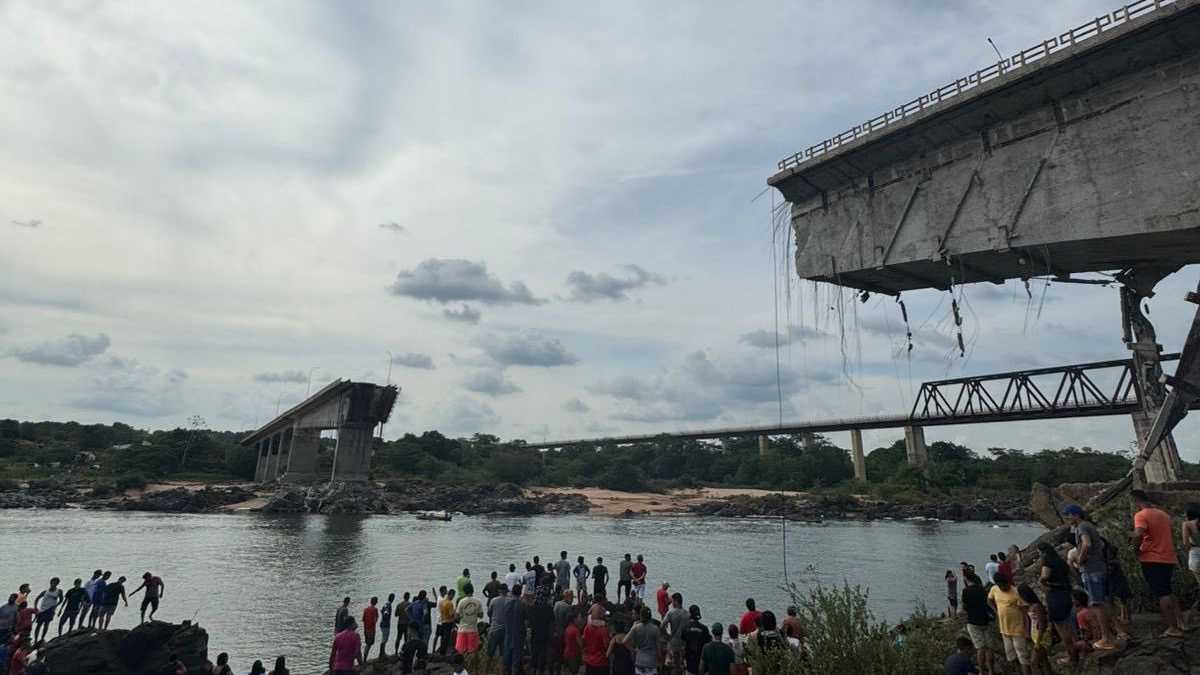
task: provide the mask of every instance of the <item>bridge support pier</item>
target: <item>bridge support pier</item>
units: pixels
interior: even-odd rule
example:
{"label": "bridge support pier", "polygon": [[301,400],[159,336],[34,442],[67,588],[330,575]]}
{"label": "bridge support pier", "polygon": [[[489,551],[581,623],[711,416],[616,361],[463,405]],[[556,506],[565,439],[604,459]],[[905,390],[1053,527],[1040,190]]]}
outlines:
{"label": "bridge support pier", "polygon": [[373,431],[374,426],[352,425],[345,425],[338,428],[333,470],[331,480],[336,480],[357,482],[366,481],[368,477]]}
{"label": "bridge support pier", "polygon": [[850,432],[854,473],[855,480],[865,482],[867,478],[866,474],[865,459],[863,445],[862,432],[858,429],[852,429]]}
{"label": "bridge support pier", "polygon": [[310,482],[316,477],[317,461],[320,442],[320,429],[314,429],[294,428],[292,432],[291,445],[288,464],[280,477],[286,481],[295,483]]}
{"label": "bridge support pier", "polygon": [[280,445],[281,441],[279,433],[273,435],[268,439],[269,449],[265,473],[265,481],[272,481],[278,476]]}
{"label": "bridge support pier", "polygon": [[266,481],[266,470],[269,459],[269,439],[262,439],[253,446],[257,455],[255,477],[256,482],[261,483]]}
{"label": "bridge support pier", "polygon": [[1169,265],[1141,264],[1123,272],[1117,277],[1121,284],[1120,295],[1124,342],[1132,354],[1133,370],[1142,407],[1131,415],[1139,446],[1147,457],[1144,467],[1135,473],[1135,482],[1161,483],[1178,480],[1182,473],[1182,465],[1173,436],[1168,432],[1155,449],[1144,448],[1155,419],[1165,402],[1167,391],[1162,381],[1161,354],[1162,346],[1158,344],[1154,326],[1142,310],[1142,301],[1153,296],[1153,287],[1164,277],[1178,270],[1179,266]]}
{"label": "bridge support pier", "polygon": [[769,455],[770,445],[769,437],[765,435],[760,435],[758,438],[758,450],[760,459],[765,459]]}
{"label": "bridge support pier", "polygon": [[905,438],[905,443],[908,465],[922,470],[923,471],[927,468],[928,462],[928,456],[926,443],[923,428],[919,426],[907,426],[904,428]]}

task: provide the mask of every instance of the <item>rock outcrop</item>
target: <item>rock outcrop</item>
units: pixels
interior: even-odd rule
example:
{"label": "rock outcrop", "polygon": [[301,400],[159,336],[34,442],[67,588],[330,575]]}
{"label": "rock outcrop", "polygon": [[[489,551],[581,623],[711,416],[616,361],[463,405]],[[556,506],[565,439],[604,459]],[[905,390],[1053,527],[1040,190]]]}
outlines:
{"label": "rock outcrop", "polygon": [[239,487],[216,488],[208,487],[198,490],[192,490],[182,487],[167,490],[148,492],[135,499],[126,498],[117,504],[116,508],[124,510],[179,513],[200,513],[214,511],[225,505],[245,501],[254,497],[253,493]]}
{"label": "rock outcrop", "polygon": [[698,515],[732,517],[782,517],[800,521],[911,519],[921,518],[960,521],[1012,521],[1030,519],[1029,511],[1019,498],[1005,499],[978,499],[970,502],[942,501],[933,500],[922,504],[900,504],[851,496],[830,496],[800,497],[776,493],[760,496],[736,495],[725,499],[702,502],[688,506],[690,512]]}
{"label": "rock outcrop", "polygon": [[108,675],[159,675],[165,671],[171,655],[175,655],[187,668],[190,675],[207,675],[207,658],[208,636],[204,629],[189,622],[178,624],[156,621],[128,630],[111,630],[79,629],[48,642],[41,653],[48,672],[54,675],[92,675],[99,672]]}

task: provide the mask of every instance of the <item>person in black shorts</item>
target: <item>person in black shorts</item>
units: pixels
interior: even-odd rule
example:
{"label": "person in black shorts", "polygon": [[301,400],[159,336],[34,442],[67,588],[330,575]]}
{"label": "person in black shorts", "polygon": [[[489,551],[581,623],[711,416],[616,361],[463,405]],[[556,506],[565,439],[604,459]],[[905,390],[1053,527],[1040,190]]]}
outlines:
{"label": "person in black shorts", "polygon": [[146,622],[146,611],[149,606],[150,609],[149,619],[153,621],[155,612],[159,609],[159,602],[163,594],[164,586],[162,579],[153,575],[149,572],[145,572],[142,577],[144,582],[136,589],[128,595],[131,597],[144,589],[145,595],[140,607],[141,623]]}
{"label": "person in black shorts", "polygon": [[82,579],[78,578],[74,580],[73,587],[66,592],[64,607],[60,616],[58,627],[58,635],[61,636],[63,632],[63,626],[69,622],[68,632],[74,630],[76,619],[80,615],[80,611],[87,596],[87,593],[82,586]]}
{"label": "person in black shorts", "polygon": [[593,595],[598,597],[606,595],[606,590],[609,573],[607,568],[603,563],[603,557],[597,557],[597,563],[592,570],[593,587],[594,587]]}

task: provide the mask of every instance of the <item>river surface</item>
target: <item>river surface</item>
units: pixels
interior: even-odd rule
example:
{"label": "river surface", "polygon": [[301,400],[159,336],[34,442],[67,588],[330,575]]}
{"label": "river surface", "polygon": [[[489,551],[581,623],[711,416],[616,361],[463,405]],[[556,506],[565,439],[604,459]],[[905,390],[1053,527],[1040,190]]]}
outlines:
{"label": "river surface", "polygon": [[[323,672],[336,608],[342,596],[351,595],[356,616],[370,597],[451,584],[463,567],[469,567],[477,580],[538,555],[556,560],[561,549],[589,557],[604,556],[615,580],[618,559],[626,552],[646,555],[649,589],[666,581],[703,609],[705,622],[736,620],[746,597],[756,597],[760,609],[782,610],[788,603],[780,588],[784,581],[784,532],[780,521],[678,517],[616,519],[592,516],[458,517],[451,523],[423,522],[408,516],[360,517],[268,514],[184,515],[94,511],[0,511],[0,588],[15,590],[21,582],[30,582],[36,596],[51,575],[62,577],[66,585],[100,567],[128,577],[131,592],[147,569],[162,577],[167,585],[158,618],[175,622],[194,618],[208,630],[210,658],[228,651],[236,672],[247,672],[254,659],[262,659],[269,669],[278,654],[287,656],[292,672],[302,675]],[[911,522],[788,524],[786,530],[788,578],[801,585],[849,583],[869,587],[871,608],[884,620],[902,619],[921,601],[932,611],[944,610],[944,571],[967,559],[981,568],[988,554],[1014,543],[1023,546],[1045,530],[1033,524]],[[140,595],[116,613],[112,627],[133,627]]]}

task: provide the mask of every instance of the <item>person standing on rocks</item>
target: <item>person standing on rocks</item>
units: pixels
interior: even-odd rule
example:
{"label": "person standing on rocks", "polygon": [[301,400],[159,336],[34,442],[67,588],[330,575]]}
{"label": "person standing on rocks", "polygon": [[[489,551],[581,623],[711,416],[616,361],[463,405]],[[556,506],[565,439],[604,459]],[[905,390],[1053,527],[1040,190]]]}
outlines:
{"label": "person standing on rocks", "polygon": [[554,568],[556,576],[556,584],[557,594],[560,596],[570,588],[571,570],[571,566],[568,560],[568,555],[567,551],[561,551],[559,560],[555,563]]}
{"label": "person standing on rocks", "polygon": [[969,572],[963,576],[962,607],[966,617],[968,635],[977,653],[981,674],[986,675],[993,673],[992,656],[998,651],[990,625],[992,614],[988,600],[988,593],[984,589],[981,579],[973,572]]}
{"label": "person standing on rocks", "polygon": [[363,640],[364,644],[362,661],[365,663],[368,660],[371,649],[375,641],[376,631],[379,616],[378,603],[378,596],[370,598],[369,604],[363,611],[362,619],[363,631]]}
{"label": "person standing on rocks", "polygon": [[632,578],[631,571],[632,565],[631,554],[625,553],[622,560],[619,563],[619,571],[617,601],[621,602],[632,593]]}
{"label": "person standing on rocks", "polygon": [[92,611],[88,619],[88,628],[95,627],[98,622],[102,623],[102,619],[104,611],[105,588],[111,575],[111,571],[104,571],[99,579],[94,579],[91,597]]}
{"label": "person standing on rocks", "polygon": [[575,579],[577,595],[582,599],[587,593],[587,582],[591,575],[591,569],[586,565],[584,556],[580,555],[577,559],[577,563],[573,570],[573,574]]}
{"label": "person standing on rocks", "polygon": [[[1185,513],[1186,518],[1181,527],[1181,541],[1188,551],[1187,558],[1189,570],[1195,579],[1200,583],[1200,504],[1190,504],[1186,506]],[[1200,605],[1200,600],[1198,600],[1197,605],[1193,607],[1193,613]]]}
{"label": "person standing on rocks", "polygon": [[752,598],[748,598],[745,602],[746,610],[741,617],[739,623],[739,629],[741,634],[748,637],[753,633],[758,630],[758,624],[762,613],[756,609],[756,601]]}
{"label": "person standing on rocks", "polygon": [[494,570],[491,574],[491,580],[485,586],[482,592],[485,599],[485,609],[489,607],[493,599],[500,596],[503,584],[498,578],[498,573]]}
{"label": "person standing on rocks", "polygon": [[49,581],[49,588],[39,593],[34,602],[38,611],[34,633],[34,644],[39,643],[45,638],[53,621],[57,609],[63,598],[64,592],[59,586],[60,580],[57,576]]}
{"label": "person standing on rocks", "polygon": [[996,583],[995,577],[1000,568],[998,558],[996,554],[991,554],[989,562],[985,566],[985,571],[984,578],[987,582],[989,586]]}
{"label": "person standing on rocks", "polygon": [[478,624],[484,613],[483,603],[473,596],[474,588],[469,582],[464,588],[464,595],[459,600],[455,609],[455,617],[458,623],[455,651],[461,655],[471,654],[479,649],[480,643]]}
{"label": "person standing on rocks", "polygon": [[386,652],[386,646],[390,636],[395,594],[389,593],[386,603],[381,607],[379,619],[380,641],[379,658],[382,658]]}
{"label": "person standing on rocks", "polygon": [[124,602],[125,606],[128,607],[128,601],[124,586],[126,579],[124,576],[120,576],[115,583],[107,584],[104,589],[104,596],[103,629],[107,630],[120,602]]}
{"label": "person standing on rocks", "polygon": [[345,628],[350,619],[350,611],[349,607],[351,598],[347,596],[343,600],[335,614],[334,629],[335,636]]}
{"label": "person standing on rocks", "polygon": [[952,570],[947,570],[944,577],[947,589],[948,608],[947,617],[953,617],[957,614],[958,600],[958,580]]}
{"label": "person standing on rocks", "polygon": [[683,595],[677,592],[672,595],[672,608],[665,617],[663,623],[666,634],[669,639],[668,644],[668,659],[676,672],[682,671],[683,667],[684,648],[683,631],[691,619],[691,615],[683,606]]}
{"label": "person standing on rocks", "polygon": [[64,607],[60,615],[57,634],[61,636],[63,631],[63,627],[69,620],[69,627],[68,631],[74,630],[76,619],[79,614],[82,605],[87,594],[82,585],[82,580],[78,578],[74,580],[73,587],[65,593]]}
{"label": "person standing on rocks", "polygon": [[525,566],[526,571],[522,577],[520,584],[527,595],[536,589],[539,575],[532,562],[526,561]]}
{"label": "person standing on rocks", "polygon": [[997,572],[999,574],[1003,574],[1008,578],[1015,583],[1015,577],[1013,573],[1012,563],[1009,561],[1005,552],[999,552],[996,554],[999,565]]}
{"label": "person standing on rocks", "polygon": [[461,575],[456,580],[455,585],[456,597],[461,599],[465,593],[465,586],[471,582],[470,569],[464,568]]}
{"label": "person standing on rocks", "polygon": [[84,626],[85,622],[88,618],[89,612],[93,606],[93,599],[95,596],[95,587],[100,581],[104,571],[97,569],[94,572],[90,580],[83,585],[85,595],[82,602],[78,619],[80,627]]}
{"label": "person standing on rocks", "polygon": [[671,584],[664,582],[657,591],[656,597],[657,610],[661,621],[665,617],[670,608],[671,602],[671,598],[669,589]]}
{"label": "person standing on rocks", "polygon": [[6,644],[9,640],[14,631],[18,612],[17,598],[17,594],[14,593],[9,595],[7,601],[4,605],[0,605],[0,644]]}
{"label": "person standing on rocks", "polygon": [[348,617],[342,630],[338,632],[333,641],[330,654],[328,667],[332,675],[354,675],[357,666],[364,665],[361,648],[361,640],[356,630],[358,626],[352,617]]}
{"label": "person standing on rocks", "polygon": [[645,600],[645,591],[647,572],[647,567],[645,564],[643,555],[639,554],[635,563],[631,565],[630,569],[632,588],[633,592],[641,599]]}
{"label": "person standing on rocks", "polygon": [[523,575],[517,571],[517,568],[515,564],[509,564],[509,572],[505,575],[504,584],[508,589],[512,589],[517,585],[521,584],[523,580]]}
{"label": "person standing on rocks", "polygon": [[1090,613],[1094,618],[1094,624],[1100,628],[1101,638],[1091,646],[1098,650],[1111,650],[1117,648],[1107,610],[1108,582],[1107,578],[1108,560],[1112,554],[1094,524],[1090,521],[1082,508],[1073,504],[1064,508],[1064,513],[1072,524],[1072,531],[1075,536],[1077,555],[1077,564],[1082,585],[1089,599]]}
{"label": "person standing on rocks", "polygon": [[526,608],[525,603],[522,599],[522,587],[518,584],[513,590],[511,600],[504,605],[504,615],[501,619],[504,633],[504,651],[503,656],[504,672],[508,675],[517,675],[522,666],[526,634]]}
{"label": "person standing on rocks", "polygon": [[402,597],[401,601],[395,607],[393,614],[396,626],[396,636],[393,648],[393,654],[399,654],[401,643],[409,638],[410,620],[408,609],[410,605],[410,593],[405,592]]}
{"label": "person standing on rocks", "polygon": [[505,643],[504,626],[504,621],[507,606],[512,600],[508,593],[508,587],[502,585],[500,594],[490,602],[487,609],[488,627],[486,654],[489,662],[498,655],[503,656],[503,648]]}
{"label": "person standing on rocks", "polygon": [[1037,545],[1041,557],[1041,568],[1039,578],[1045,594],[1045,608],[1048,618],[1066,647],[1072,664],[1077,663],[1079,655],[1074,646],[1074,627],[1072,623],[1073,601],[1071,595],[1071,582],[1069,566],[1050,543],[1044,541]]}
{"label": "person standing on rocks", "polygon": [[1166,628],[1163,637],[1184,637],[1177,601],[1171,592],[1172,579],[1177,560],[1172,538],[1170,516],[1158,508],[1144,491],[1134,489],[1130,494],[1137,511],[1134,516],[1134,531],[1131,538],[1138,551],[1138,556],[1146,583],[1153,595],[1157,598]]}
{"label": "person standing on rocks", "polygon": [[609,573],[607,568],[603,563],[603,557],[597,557],[596,564],[592,570],[593,588],[594,586],[593,595],[599,597],[606,596],[606,589],[609,578]]}
{"label": "person standing on rocks", "polygon": [[454,626],[455,604],[455,589],[449,589],[442,597],[438,604],[439,621],[436,635],[434,639],[434,652],[443,656],[447,655],[452,646],[452,631]]}
{"label": "person standing on rocks", "polygon": [[1029,675],[1032,662],[1032,648],[1025,625],[1026,614],[1025,605],[1007,578],[999,578],[988,593],[987,600],[997,618],[1006,657],[1009,663],[1018,662],[1022,675]]}
{"label": "person standing on rocks", "polygon": [[145,595],[140,607],[141,623],[146,622],[146,611],[149,606],[150,609],[149,618],[152,622],[159,607],[159,603],[165,589],[165,585],[160,577],[153,575],[148,571],[143,574],[143,583],[129,595],[131,597],[144,589]]}

